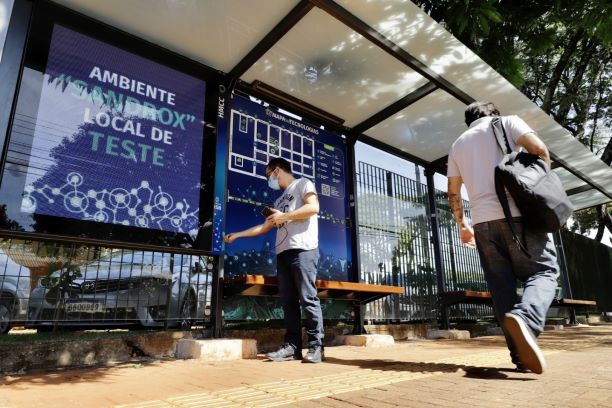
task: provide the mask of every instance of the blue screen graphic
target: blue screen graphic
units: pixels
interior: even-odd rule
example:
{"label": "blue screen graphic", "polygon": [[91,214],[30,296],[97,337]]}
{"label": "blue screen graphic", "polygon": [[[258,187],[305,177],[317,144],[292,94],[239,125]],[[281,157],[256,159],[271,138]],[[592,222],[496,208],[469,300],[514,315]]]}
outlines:
{"label": "blue screen graphic", "polygon": [[206,84],[201,80],[55,24],[53,31],[46,69],[42,78],[42,89],[31,142],[31,153],[20,211],[27,214],[53,216],[196,235],[198,230],[201,186],[204,103]]}
{"label": "blue screen graphic", "polygon": [[[319,248],[321,257],[317,279],[348,281],[351,262],[350,248],[349,209],[345,188],[347,181],[346,142],[342,137],[315,126],[310,125],[236,94],[231,103],[228,170],[228,201],[226,209],[226,232],[238,231],[263,222],[263,217],[260,213],[263,205],[272,205],[281,192],[276,192],[268,188],[265,173],[265,166],[273,157],[283,157],[291,163],[293,175],[297,178],[307,178],[314,182],[320,202],[319,225]],[[275,275],[275,230],[261,237],[240,239],[226,246],[225,275],[253,274]]]}

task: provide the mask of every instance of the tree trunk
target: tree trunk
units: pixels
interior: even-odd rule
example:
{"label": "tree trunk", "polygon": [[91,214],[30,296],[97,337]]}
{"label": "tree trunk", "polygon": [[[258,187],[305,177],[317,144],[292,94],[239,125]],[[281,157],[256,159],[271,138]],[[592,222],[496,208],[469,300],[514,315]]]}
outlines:
{"label": "tree trunk", "polygon": [[562,75],[568,64],[572,55],[577,49],[577,43],[583,35],[584,30],[580,29],[570,38],[554,70],[547,87],[545,95],[543,99],[542,109],[548,114],[551,112],[553,97],[556,91]]}
{"label": "tree trunk", "polygon": [[602,242],[604,232],[606,227],[611,234],[612,232],[612,215],[608,214],[603,204],[596,207],[599,220],[598,225],[598,229],[596,235],[593,239],[599,242]]}
{"label": "tree trunk", "polygon": [[584,45],[582,54],[579,62],[574,71],[574,75],[568,87],[564,96],[561,100],[559,108],[555,115],[557,121],[561,122],[566,121],[571,107],[579,98],[577,96],[578,91],[582,84],[583,77],[597,47],[595,40],[587,40],[586,37],[583,43]]}

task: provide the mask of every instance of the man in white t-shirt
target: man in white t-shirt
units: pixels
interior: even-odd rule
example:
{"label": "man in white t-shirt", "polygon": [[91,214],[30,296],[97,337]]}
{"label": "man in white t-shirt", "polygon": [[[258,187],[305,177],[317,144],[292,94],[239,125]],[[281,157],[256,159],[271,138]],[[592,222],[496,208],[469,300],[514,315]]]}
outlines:
{"label": "man in white t-shirt", "polygon": [[[523,230],[519,211],[509,194],[508,201],[519,235],[523,234],[531,257],[525,254],[514,241],[495,190],[494,170],[504,155],[493,133],[491,122],[493,116],[500,116],[499,110],[491,102],[474,102],[465,109],[465,120],[469,128],[452,145],[448,160],[448,197],[453,215],[458,225],[462,242],[469,247],[477,247],[487,283],[493,298],[497,315],[502,325],[512,360],[520,371],[527,369],[539,374],[545,369],[545,361],[535,339],[543,329],[547,312],[554,298],[559,270],[554,245],[548,234]],[[517,116],[500,117],[511,148],[514,152],[522,148],[550,163],[549,150],[529,126]],[[465,184],[469,196],[474,228],[470,226],[464,218],[461,194],[461,184]],[[522,281],[524,287],[522,298],[517,297],[517,280]]]}
{"label": "man in white t-shirt", "polygon": [[[267,354],[268,359],[275,361],[286,361],[300,359],[304,362],[317,363],[324,360],[323,337],[324,339],[322,311],[315,284],[319,256],[318,245],[318,221],[319,203],[314,184],[306,178],[297,179],[293,177],[290,163],[283,158],[274,158],[266,165],[266,175],[269,187],[275,190],[284,190],[280,197],[276,200],[272,214],[267,217],[264,223],[239,232],[227,234],[224,241],[230,243],[239,238],[259,236],[270,231],[273,227],[277,227],[276,240],[277,268],[277,276],[286,329],[285,342],[278,350]],[[301,304],[306,318],[306,330],[308,338],[308,352],[302,359]]]}

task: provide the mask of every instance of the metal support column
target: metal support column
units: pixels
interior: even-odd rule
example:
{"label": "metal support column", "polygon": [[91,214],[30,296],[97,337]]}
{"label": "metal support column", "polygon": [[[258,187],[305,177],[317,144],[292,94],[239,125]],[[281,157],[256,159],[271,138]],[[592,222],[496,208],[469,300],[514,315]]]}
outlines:
{"label": "metal support column", "polygon": [[[561,231],[552,234],[557,254],[557,260],[559,265],[561,282],[562,288],[562,298],[573,298],[573,296],[570,282],[563,244],[562,240]],[[575,308],[570,306],[569,310],[570,314],[570,324],[577,324]]]}
{"label": "metal support column", "polygon": [[[430,213],[430,219],[432,232],[431,239],[434,249],[434,257],[437,281],[437,288],[438,294],[445,292],[445,283],[444,270],[439,233],[439,226],[435,198],[434,171],[426,169],[425,174],[427,181],[428,197],[428,201]],[[441,322],[440,324],[442,329],[448,329],[449,325],[449,320],[446,307],[441,307],[440,314],[441,318]]]}
{"label": "metal support column", "polygon": [[20,75],[25,47],[32,11],[33,2],[26,0],[15,0],[12,10],[7,10],[10,14],[10,20],[7,29],[6,38],[3,49],[1,53],[0,66],[0,77],[2,80],[0,83],[0,148],[4,148],[0,154],[1,160],[0,171],[4,168],[6,158],[8,142],[7,133],[12,124],[12,116],[16,105],[17,95],[17,91],[20,85]]}
{"label": "metal support column", "polygon": [[[347,150],[348,154],[347,160],[348,169],[350,169],[348,176],[349,198],[349,211],[350,221],[349,225],[351,230],[351,245],[352,269],[350,273],[350,280],[357,283],[361,281],[360,274],[359,240],[358,227],[357,194],[357,174],[358,170],[355,158],[355,149],[356,137],[347,138]],[[360,303],[355,302],[353,305],[353,320],[354,324],[353,329],[353,334],[367,334],[364,325],[365,306]]]}
{"label": "metal support column", "polygon": [[562,289],[563,297],[568,298],[573,298],[571,286],[569,278],[567,264],[562,240],[561,231],[552,234],[557,254],[557,258],[560,270],[560,274]]}

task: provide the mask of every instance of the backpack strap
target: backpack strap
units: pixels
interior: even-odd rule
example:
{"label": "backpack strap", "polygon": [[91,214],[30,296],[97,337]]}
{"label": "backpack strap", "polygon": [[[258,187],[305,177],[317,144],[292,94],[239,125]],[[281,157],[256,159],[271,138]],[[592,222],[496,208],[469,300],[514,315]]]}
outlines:
{"label": "backpack strap", "polygon": [[[505,188],[500,178],[498,169],[496,167],[494,177],[496,194],[501,205],[508,225],[512,234],[514,241],[522,252],[523,252],[530,258],[532,257],[527,250],[526,245],[522,242],[526,242],[525,235],[525,226],[523,226],[523,240],[520,239],[516,231],[516,227],[510,210]],[[501,122],[501,118],[497,116],[491,120],[493,132],[500,148],[504,154],[509,154],[513,151],[510,148],[506,133]],[[507,153],[504,150],[504,144],[507,150]]]}
{"label": "backpack strap", "polygon": [[494,135],[500,148],[504,154],[511,154],[512,150],[509,144],[507,136],[501,120],[501,116],[494,116],[492,119],[491,124]]}
{"label": "backpack strap", "polygon": [[[532,258],[523,242],[525,238],[524,232],[523,235],[523,240],[520,239],[516,231],[516,227],[509,207],[509,203],[506,194],[505,188],[498,174],[498,170],[496,168],[494,177],[495,181],[495,188],[498,199],[502,207],[506,220],[511,232],[513,237],[513,241],[517,244],[518,248],[523,252],[530,258]],[[525,226],[523,226],[523,232],[525,231]]]}

